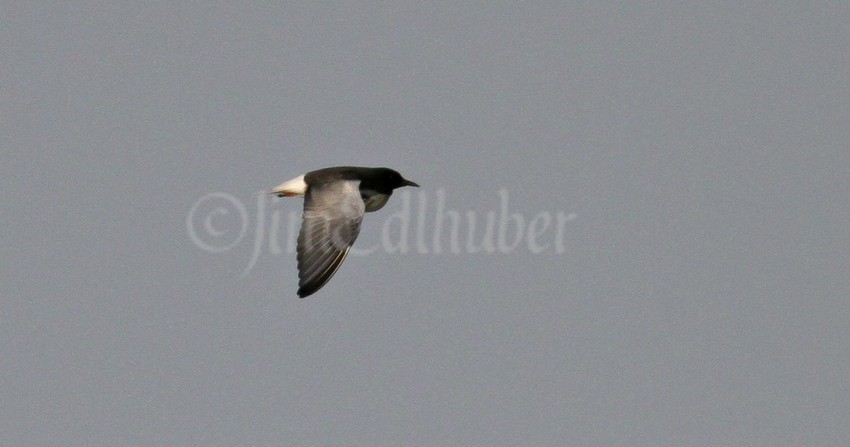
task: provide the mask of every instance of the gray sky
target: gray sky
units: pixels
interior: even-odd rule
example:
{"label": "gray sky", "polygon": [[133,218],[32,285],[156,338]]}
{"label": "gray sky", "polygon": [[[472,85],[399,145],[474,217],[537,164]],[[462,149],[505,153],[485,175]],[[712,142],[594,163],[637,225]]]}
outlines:
{"label": "gray sky", "polygon": [[[357,3],[282,5],[9,2],[0,15],[0,88],[2,303],[0,357],[0,445],[375,445],[850,446],[849,221],[850,7],[841,2],[708,6],[701,2],[555,2],[380,5]],[[257,193],[312,169],[343,164],[393,167],[423,188],[397,193],[383,210],[366,215],[356,248],[371,252],[350,257],[326,287],[306,300],[296,299],[297,276],[288,219],[300,212],[302,200],[257,197]],[[503,247],[490,253],[469,250],[485,239],[488,212],[502,228]],[[459,216],[458,253],[450,251],[452,210]],[[402,233],[409,235],[407,252],[388,248]],[[231,247],[211,253],[206,244]]]}

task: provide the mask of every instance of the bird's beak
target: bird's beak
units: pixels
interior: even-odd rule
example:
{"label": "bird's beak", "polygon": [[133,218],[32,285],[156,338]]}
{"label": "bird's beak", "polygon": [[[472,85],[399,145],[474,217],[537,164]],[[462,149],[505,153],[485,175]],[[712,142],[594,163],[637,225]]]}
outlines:
{"label": "bird's beak", "polygon": [[407,186],[418,187],[420,186],[416,183],[406,179],[405,178],[401,186]]}

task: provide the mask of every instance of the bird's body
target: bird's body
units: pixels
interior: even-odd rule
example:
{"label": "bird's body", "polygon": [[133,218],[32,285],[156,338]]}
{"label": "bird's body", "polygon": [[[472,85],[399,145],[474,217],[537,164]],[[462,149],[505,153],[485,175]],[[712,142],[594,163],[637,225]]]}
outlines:
{"label": "bird's body", "polygon": [[372,168],[343,166],[322,169],[310,172],[283,183],[269,193],[282,197],[304,195],[304,210],[297,245],[297,255],[299,275],[299,297],[303,298],[314,293],[327,283],[339,267],[359,234],[363,213],[377,211],[386,204],[394,189],[406,186],[419,186],[405,179],[396,171],[386,168]]}

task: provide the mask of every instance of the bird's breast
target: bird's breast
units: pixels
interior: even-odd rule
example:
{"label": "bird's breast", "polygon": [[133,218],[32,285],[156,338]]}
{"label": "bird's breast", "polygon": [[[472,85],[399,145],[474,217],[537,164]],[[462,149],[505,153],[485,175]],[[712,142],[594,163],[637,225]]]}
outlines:
{"label": "bird's breast", "polygon": [[390,195],[376,192],[371,190],[361,190],[361,198],[363,199],[365,206],[365,212],[371,212],[376,211],[382,208],[386,204],[389,199]]}

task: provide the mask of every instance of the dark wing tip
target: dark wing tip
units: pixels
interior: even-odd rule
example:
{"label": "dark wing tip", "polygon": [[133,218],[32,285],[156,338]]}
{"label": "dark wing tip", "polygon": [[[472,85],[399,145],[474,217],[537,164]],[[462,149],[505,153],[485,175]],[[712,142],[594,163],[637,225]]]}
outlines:
{"label": "dark wing tip", "polygon": [[300,299],[306,298],[307,297],[313,294],[317,290],[305,290],[303,287],[298,289],[297,294]]}
{"label": "dark wing tip", "polygon": [[350,245],[341,250],[332,248],[317,258],[308,259],[299,255],[299,288],[297,293],[300,298],[304,298],[316,292],[326,285],[335,274],[347,256]]}
{"label": "dark wing tip", "polygon": [[298,289],[297,294],[299,298],[305,298],[315,293],[327,284],[335,272],[336,268],[338,268],[341,260],[334,268],[330,274],[324,274],[318,277],[310,278]]}

